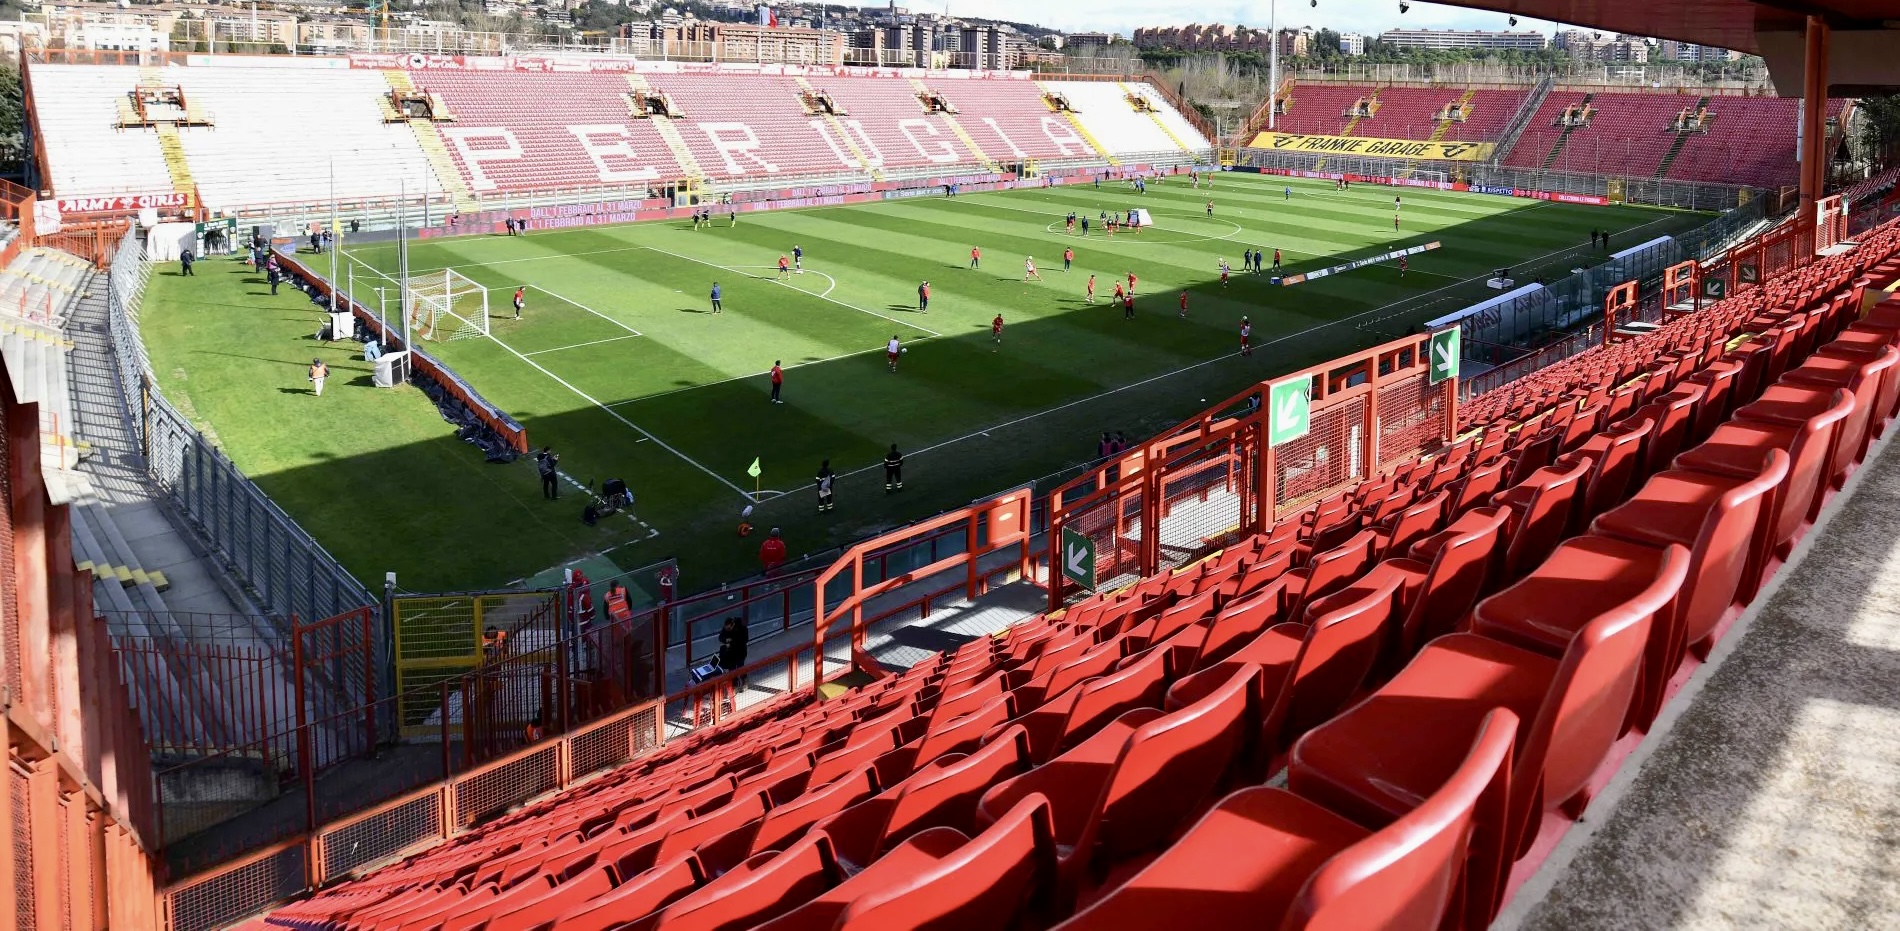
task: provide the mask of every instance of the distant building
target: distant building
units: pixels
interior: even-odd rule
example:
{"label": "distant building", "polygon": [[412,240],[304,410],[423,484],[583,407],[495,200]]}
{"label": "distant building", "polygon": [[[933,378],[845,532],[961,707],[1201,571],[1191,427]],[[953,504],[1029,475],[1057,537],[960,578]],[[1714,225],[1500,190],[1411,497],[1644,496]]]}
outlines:
{"label": "distant building", "polygon": [[1070,33],[1063,40],[1063,48],[1070,53],[1102,49],[1112,44],[1118,37],[1107,33],[1097,32]]}
{"label": "distant building", "polygon": [[774,29],[747,23],[721,23],[692,20],[675,27],[650,27],[648,48],[664,57],[707,58],[718,61],[840,65],[846,62],[846,36],[840,32],[784,27]]}
{"label": "distant building", "polygon": [[1365,35],[1354,33],[1345,33],[1340,35],[1340,51],[1346,55],[1357,56],[1365,54],[1366,39]]}
{"label": "distant building", "polygon": [[1652,58],[1649,40],[1642,37],[1628,35],[1606,36],[1601,33],[1579,30],[1568,30],[1557,35],[1554,45],[1577,59],[1615,64],[1644,64]]}
{"label": "distant building", "polygon": [[1398,48],[1449,50],[1496,50],[1541,51],[1548,47],[1549,39],[1540,32],[1528,31],[1443,30],[1423,29],[1393,29],[1380,34],[1379,41]]}
{"label": "distant building", "polygon": [[321,50],[332,49],[365,48],[370,44],[372,27],[367,20],[336,17],[327,17],[299,23],[297,27],[297,42],[300,48]]}
{"label": "distant building", "polygon": [[[1189,51],[1242,51],[1267,52],[1273,47],[1269,31],[1222,24],[1191,24],[1183,27],[1145,27],[1134,31],[1133,42],[1137,47],[1146,49],[1161,48]],[[1304,55],[1310,46],[1313,34],[1310,28],[1281,30],[1280,49],[1282,55]]]}
{"label": "distant building", "polygon": [[1740,58],[1740,52],[1692,43],[1663,40],[1658,42],[1655,51],[1655,57],[1661,60],[1670,60],[1688,63],[1721,62],[1734,61]]}

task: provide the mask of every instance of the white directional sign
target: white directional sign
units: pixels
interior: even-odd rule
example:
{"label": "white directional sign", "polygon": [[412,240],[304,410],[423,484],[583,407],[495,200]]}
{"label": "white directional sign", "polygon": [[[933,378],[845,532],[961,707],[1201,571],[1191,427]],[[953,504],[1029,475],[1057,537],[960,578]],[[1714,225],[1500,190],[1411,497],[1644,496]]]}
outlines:
{"label": "white directional sign", "polygon": [[1460,351],[1460,329],[1455,326],[1432,334],[1429,346],[1429,384],[1434,385],[1458,375]]}
{"label": "white directional sign", "polygon": [[1094,541],[1089,536],[1065,527],[1062,534],[1062,563],[1061,570],[1063,577],[1083,588],[1093,590],[1096,584]]}
{"label": "white directional sign", "polygon": [[1311,376],[1296,378],[1272,385],[1269,392],[1269,421],[1268,440],[1271,445],[1276,445],[1305,436],[1310,429],[1310,396]]}

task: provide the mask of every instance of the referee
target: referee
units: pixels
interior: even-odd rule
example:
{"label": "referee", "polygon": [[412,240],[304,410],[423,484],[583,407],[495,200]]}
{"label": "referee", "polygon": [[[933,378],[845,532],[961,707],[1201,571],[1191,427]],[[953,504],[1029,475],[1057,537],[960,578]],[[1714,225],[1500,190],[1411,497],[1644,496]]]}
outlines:
{"label": "referee", "polygon": [[901,473],[903,462],[903,455],[896,444],[892,443],[884,461],[885,488],[887,492],[903,489],[903,482]]}

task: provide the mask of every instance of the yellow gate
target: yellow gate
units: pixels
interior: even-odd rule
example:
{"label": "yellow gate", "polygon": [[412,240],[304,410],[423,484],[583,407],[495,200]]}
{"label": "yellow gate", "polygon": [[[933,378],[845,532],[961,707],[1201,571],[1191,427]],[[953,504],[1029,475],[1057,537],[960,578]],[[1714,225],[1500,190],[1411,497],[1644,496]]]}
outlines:
{"label": "yellow gate", "polygon": [[1611,203],[1622,203],[1624,199],[1624,185],[1621,179],[1612,178],[1607,180],[1606,198]]}
{"label": "yellow gate", "polygon": [[[404,737],[439,735],[443,708],[442,682],[456,680],[484,665],[526,652],[545,650],[561,637],[558,591],[403,596],[392,600],[395,678]],[[453,718],[461,697],[452,693],[450,714]]]}

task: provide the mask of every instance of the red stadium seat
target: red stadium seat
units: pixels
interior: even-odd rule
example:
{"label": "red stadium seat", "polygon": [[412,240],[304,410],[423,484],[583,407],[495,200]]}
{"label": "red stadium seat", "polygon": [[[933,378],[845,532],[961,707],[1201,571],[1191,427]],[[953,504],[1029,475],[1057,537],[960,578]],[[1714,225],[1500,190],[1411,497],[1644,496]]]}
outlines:
{"label": "red stadium seat", "polygon": [[837,885],[847,877],[833,855],[829,837],[814,830],[782,852],[764,853],[750,858],[735,869],[678,899],[661,911],[651,926],[654,931],[742,931],[786,913]]}
{"label": "red stadium seat", "polygon": [[1295,747],[1289,769],[1289,788],[1367,826],[1388,824],[1414,808],[1457,769],[1461,747],[1469,746],[1492,708],[1505,707],[1520,717],[1509,817],[1497,829],[1498,849],[1516,853],[1528,845],[1537,805],[1562,805],[1571,812],[1581,811],[1585,784],[1623,729],[1653,615],[1671,603],[1686,576],[1689,553],[1674,545],[1663,551],[1645,588],[1616,605],[1572,599],[1577,586],[1535,575],[1497,597],[1538,601],[1547,613],[1576,616],[1578,631],[1559,660],[1475,634],[1452,634],[1429,643],[1394,679],[1344,714],[1314,730]]}
{"label": "red stadium seat", "polygon": [[1151,865],[1059,927],[1059,931],[1118,931],[1129,928],[1175,928],[1392,929],[1396,931],[1439,931],[1460,897],[1459,884],[1476,822],[1501,815],[1518,721],[1507,709],[1489,713],[1464,758],[1448,779],[1411,811],[1380,830],[1370,830],[1290,791],[1254,787],[1229,795]]}

